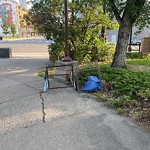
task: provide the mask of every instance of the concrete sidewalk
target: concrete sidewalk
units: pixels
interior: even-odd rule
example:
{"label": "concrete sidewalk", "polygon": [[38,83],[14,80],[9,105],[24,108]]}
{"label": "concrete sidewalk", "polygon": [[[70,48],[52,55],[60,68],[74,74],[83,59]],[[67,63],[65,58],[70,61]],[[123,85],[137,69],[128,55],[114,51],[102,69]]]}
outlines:
{"label": "concrete sidewalk", "polygon": [[55,89],[42,93],[44,81],[43,79],[37,76],[37,72],[43,69],[43,68],[47,63],[47,59],[28,60],[28,63],[23,63],[24,60],[20,59],[14,59],[5,60],[7,59],[0,59],[0,69],[2,70],[0,74],[0,150],[150,150],[150,133],[147,133],[141,129],[129,119],[116,114],[116,112],[100,103],[96,102],[94,98],[87,94],[77,93],[73,88]]}

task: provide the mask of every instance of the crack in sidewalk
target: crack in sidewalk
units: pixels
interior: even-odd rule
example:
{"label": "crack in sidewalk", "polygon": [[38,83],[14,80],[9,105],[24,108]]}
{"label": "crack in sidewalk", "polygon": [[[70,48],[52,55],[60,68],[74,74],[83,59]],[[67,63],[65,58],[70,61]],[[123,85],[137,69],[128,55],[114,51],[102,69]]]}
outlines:
{"label": "crack in sidewalk", "polygon": [[42,90],[40,93],[40,97],[42,101],[41,105],[42,103],[42,110],[43,118],[42,119],[43,123],[47,122],[45,120],[46,113],[45,112],[44,99],[42,96],[42,92],[43,94]]}

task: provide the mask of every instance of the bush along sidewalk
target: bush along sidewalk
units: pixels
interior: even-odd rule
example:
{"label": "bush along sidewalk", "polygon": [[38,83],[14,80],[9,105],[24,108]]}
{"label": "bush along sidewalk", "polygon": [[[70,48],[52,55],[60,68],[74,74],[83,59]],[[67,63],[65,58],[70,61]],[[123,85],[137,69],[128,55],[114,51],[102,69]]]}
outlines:
{"label": "bush along sidewalk", "polygon": [[[133,118],[141,125],[145,126],[150,129],[150,72],[134,71],[134,70],[115,68],[111,68],[106,65],[101,65],[100,69],[101,71],[101,77],[103,84],[103,90],[99,91],[100,92],[95,93],[97,100],[102,101],[106,103],[116,109],[120,114],[124,114]],[[82,70],[80,70],[80,74],[79,81],[80,87],[84,83],[88,76],[91,75],[96,75],[96,71],[91,73],[89,68],[85,74],[85,71],[86,67],[84,70],[84,74],[82,76]]]}
{"label": "bush along sidewalk", "polygon": [[[110,83],[111,85],[111,89],[112,89],[115,96],[122,96],[124,95],[130,97],[131,99],[142,100],[150,100],[150,73],[148,72],[136,71],[124,69],[115,68],[103,67],[105,66],[101,67],[101,72],[102,78],[106,83]],[[107,89],[107,84],[105,88]],[[109,86],[108,88],[110,88]]]}

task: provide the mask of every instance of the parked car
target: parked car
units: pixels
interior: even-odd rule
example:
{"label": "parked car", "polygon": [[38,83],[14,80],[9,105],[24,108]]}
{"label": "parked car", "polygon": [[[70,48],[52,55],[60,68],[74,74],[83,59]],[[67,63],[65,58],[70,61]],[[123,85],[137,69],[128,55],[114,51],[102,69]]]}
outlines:
{"label": "parked car", "polygon": [[138,45],[141,45],[141,40],[135,40],[131,42],[131,45],[136,45],[134,46]]}

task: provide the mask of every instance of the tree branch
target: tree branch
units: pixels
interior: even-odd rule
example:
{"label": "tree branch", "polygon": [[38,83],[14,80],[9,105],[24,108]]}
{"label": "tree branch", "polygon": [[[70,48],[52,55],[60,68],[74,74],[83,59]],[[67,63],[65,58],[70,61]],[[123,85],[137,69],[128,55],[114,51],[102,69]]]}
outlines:
{"label": "tree branch", "polygon": [[112,10],[119,24],[121,23],[122,19],[120,16],[120,15],[116,6],[114,2],[114,0],[109,0],[108,3],[109,3]]}
{"label": "tree branch", "polygon": [[143,7],[146,2],[146,0],[135,0],[133,1],[127,0],[126,6],[124,10],[124,13],[122,18],[125,19],[123,18],[127,16],[127,13],[130,18],[128,19],[131,19],[131,24],[133,25],[138,17],[139,17],[140,13],[143,8]]}

